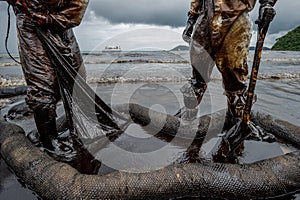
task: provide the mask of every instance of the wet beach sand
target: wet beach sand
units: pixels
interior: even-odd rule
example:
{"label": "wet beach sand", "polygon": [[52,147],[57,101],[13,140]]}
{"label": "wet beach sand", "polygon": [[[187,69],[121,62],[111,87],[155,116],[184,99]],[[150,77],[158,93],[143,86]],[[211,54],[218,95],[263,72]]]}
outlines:
{"label": "wet beach sand", "polygon": [[[154,64],[144,63],[124,64],[123,72],[118,71],[120,64],[98,64],[94,62],[96,58],[88,58],[92,61],[87,65],[88,79],[90,84],[97,93],[107,104],[114,105],[125,103],[137,103],[164,113],[173,114],[183,105],[180,89],[190,73],[188,63],[164,63]],[[98,174],[104,174],[116,170],[125,170],[132,167],[155,166],[165,166],[181,160],[187,159],[186,154],[186,149],[179,145],[152,136],[139,126],[133,124],[127,128],[126,134],[120,136],[117,140],[98,150],[94,155],[108,167],[101,167]],[[256,93],[259,98],[252,109],[268,113],[296,125],[300,126],[300,113],[298,112],[300,104],[300,78],[296,76],[300,73],[300,65],[298,59],[299,53],[291,59],[283,60],[278,56],[279,61],[274,60],[275,54],[269,62],[266,57],[261,75],[266,78],[261,78],[258,82]],[[0,199],[39,199],[36,195],[18,180],[7,167],[4,161],[0,158]],[[284,154],[294,150],[291,146],[276,143],[272,144],[249,141],[245,143],[245,153],[238,159],[242,163],[250,163]],[[222,83],[216,69],[213,73],[214,80],[210,83],[200,108],[200,116],[212,113],[226,108],[226,99],[223,94]],[[11,80],[10,87],[24,84],[19,66],[0,67],[2,82],[6,83]],[[18,115],[13,119],[7,119],[12,122],[21,125],[27,132],[36,128],[31,115],[27,116]],[[11,107],[24,101],[24,96],[1,100],[1,117],[5,116]],[[201,155],[205,158],[210,159],[212,149],[216,141],[211,137],[207,137],[201,149]],[[61,101],[58,107],[58,116],[63,113]],[[154,152],[159,149],[158,153],[141,154],[138,152]],[[300,194],[289,198],[300,200]],[[278,68],[270,70],[274,63],[277,63]],[[186,53],[179,55],[186,60]],[[171,67],[177,69],[169,73]],[[136,138],[144,143],[136,143]],[[139,53],[138,58],[145,55]],[[177,80],[172,82],[172,78]],[[160,71],[156,70],[158,66]],[[134,56],[126,56],[131,58]]]}
{"label": "wet beach sand", "polygon": [[[126,130],[127,134],[120,137],[113,144],[109,144],[104,148],[99,150],[94,156],[106,165],[111,167],[107,168],[100,168],[99,174],[104,174],[109,172],[113,169],[120,170],[126,170],[126,168],[150,166],[165,166],[174,162],[179,159],[184,159],[185,149],[177,144],[172,144],[154,137],[150,137],[149,134],[137,125],[132,125]],[[103,98],[107,103],[118,104],[131,102],[141,104],[164,113],[174,114],[178,108],[178,104],[182,104],[179,89],[183,83],[147,83],[131,84],[108,85],[97,86],[96,90],[99,95],[101,94]],[[275,95],[266,93],[267,87],[271,88],[278,84],[271,81],[263,81],[264,90],[258,89],[257,93],[259,96],[258,102],[254,105],[255,110],[271,110],[271,114],[276,115],[280,112],[281,116],[288,121],[299,126],[299,113],[295,113],[291,116],[291,106],[296,99],[291,95],[285,96],[288,98],[277,98],[284,95],[279,92]],[[25,188],[9,170],[1,158],[0,165],[1,172],[0,187],[0,199],[38,199],[30,190]],[[249,163],[284,154],[294,150],[285,144],[270,144],[250,141],[246,143],[246,151],[240,159],[241,163]],[[211,113],[222,109],[226,107],[225,98],[222,94],[221,81],[213,81],[210,85],[207,93],[204,98],[203,103],[200,107],[201,115]],[[10,121],[21,125],[27,132],[34,128],[32,116],[16,116],[16,118]],[[207,139],[206,143],[202,146],[202,155],[209,159],[210,157],[210,152],[216,141],[213,139]],[[12,98],[13,103],[6,106],[1,110],[1,116],[5,115],[8,111],[10,107],[24,101],[24,96],[16,98]],[[132,154],[132,152],[147,152],[162,146],[167,147],[158,154],[149,155],[141,154]],[[131,136],[139,138],[146,138],[147,140],[140,144],[136,144],[134,139]],[[297,86],[300,80],[290,80],[288,85]],[[61,102],[57,113],[63,113]],[[120,153],[120,148],[128,153]],[[292,198],[300,199],[299,195]],[[286,84],[286,80],[281,80]],[[277,108],[278,104],[282,106]]]}

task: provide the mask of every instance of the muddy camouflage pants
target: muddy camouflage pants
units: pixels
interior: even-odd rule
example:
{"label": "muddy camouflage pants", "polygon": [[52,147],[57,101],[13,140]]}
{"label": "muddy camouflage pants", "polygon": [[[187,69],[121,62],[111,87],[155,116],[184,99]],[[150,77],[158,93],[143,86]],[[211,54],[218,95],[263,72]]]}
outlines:
{"label": "muddy camouflage pants", "polygon": [[214,16],[211,24],[205,16],[200,16],[197,20],[192,38],[190,50],[191,63],[193,68],[193,76],[200,82],[209,82],[213,67],[215,64],[222,75],[224,87],[226,91],[236,91],[244,89],[246,87],[245,82],[248,72],[247,58],[248,56],[251,37],[251,22],[247,12],[245,12],[232,21],[224,19],[222,20],[216,13]]}

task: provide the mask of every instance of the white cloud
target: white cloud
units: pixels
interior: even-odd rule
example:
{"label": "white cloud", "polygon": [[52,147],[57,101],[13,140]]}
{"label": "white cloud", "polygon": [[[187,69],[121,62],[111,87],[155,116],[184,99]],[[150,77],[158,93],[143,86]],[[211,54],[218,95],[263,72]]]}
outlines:
{"label": "white cloud", "polygon": [[[105,18],[97,16],[94,11],[89,11],[86,15],[81,25],[75,29],[76,35],[82,50],[84,51],[88,51],[92,49],[100,51],[107,45],[112,46],[120,45],[123,50],[146,49],[159,49],[168,50],[178,45],[188,45],[182,41],[181,34],[184,28],[182,27],[175,28],[170,26],[163,26],[147,24],[125,24],[127,23],[112,24]],[[277,39],[287,33],[287,31],[281,31],[276,33],[268,33],[265,42],[265,46],[269,48],[273,46]],[[254,30],[251,42],[251,46],[255,46],[256,42],[256,37],[257,31]]]}
{"label": "white cloud", "polygon": [[[275,44],[276,40],[277,39],[285,35],[288,31],[281,31],[277,33],[271,33],[267,34],[265,39],[264,46],[270,48]],[[254,46],[256,45],[257,35],[257,31],[253,31],[252,35],[251,44],[249,45]]]}
{"label": "white cloud", "polygon": [[90,11],[86,16],[83,22],[79,27],[75,28],[75,32],[81,48],[81,50],[86,51],[92,50],[101,51],[106,45],[113,46],[120,45],[122,49],[127,51],[136,50],[157,49],[165,50],[169,50],[174,47],[180,44],[185,44],[181,38],[181,33],[185,27],[174,28],[169,26],[162,26],[146,24],[128,24],[122,23],[116,24],[112,24],[103,17],[96,16],[94,12]]}
{"label": "white cloud", "polygon": [[[181,34],[186,18],[186,11],[188,10],[189,2],[175,2],[176,0],[169,0],[157,1],[149,3],[147,0],[142,1],[147,2],[145,5],[141,2],[132,4],[133,0],[128,0],[120,2],[115,0],[108,1],[102,0],[91,0],[88,9],[83,21],[80,26],[74,29],[79,43],[83,51],[87,51],[91,50],[99,45],[121,45],[122,49],[126,50],[134,49],[147,48],[147,47],[164,49],[168,50],[180,44],[185,44],[181,38]],[[274,44],[276,38],[281,36],[288,31],[300,24],[299,18],[300,14],[297,10],[300,4],[300,1],[290,0],[282,0],[276,5],[277,15],[272,23],[264,45],[270,47]],[[6,32],[6,21],[7,17],[6,10],[7,4],[4,2],[0,2],[0,20],[2,29],[0,29],[0,52],[5,52],[4,43]],[[15,24],[13,13],[12,13],[11,29],[11,33],[9,41],[9,49],[13,52],[17,51]],[[252,21],[256,19],[258,11],[257,9],[259,4],[257,3],[256,8],[250,13]],[[255,35],[253,34],[251,45],[255,46]],[[134,9],[135,13],[131,13]]]}

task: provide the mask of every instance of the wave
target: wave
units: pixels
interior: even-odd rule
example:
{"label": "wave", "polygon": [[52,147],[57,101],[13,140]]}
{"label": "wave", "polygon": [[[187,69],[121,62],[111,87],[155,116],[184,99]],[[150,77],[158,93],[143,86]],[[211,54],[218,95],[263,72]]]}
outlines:
{"label": "wave", "polygon": [[258,76],[258,79],[295,79],[300,78],[300,73],[291,74],[289,73],[285,73],[281,74],[267,75],[265,75],[263,74]]}
{"label": "wave", "polygon": [[[187,60],[175,60],[169,59],[171,60],[159,59],[122,59],[120,60],[87,60],[83,62],[86,64],[113,64],[132,63],[155,63],[174,64],[189,64],[189,61]],[[300,58],[264,58],[260,61],[263,62],[282,63],[296,65],[296,64],[300,64]],[[3,63],[0,63],[0,67],[19,66],[19,64],[15,62],[7,62]]]}
{"label": "wave", "polygon": [[188,78],[184,77],[158,77],[140,76],[138,77],[110,77],[92,78],[88,78],[88,83],[108,84],[111,83],[149,83],[168,82],[182,82],[188,80]]}
{"label": "wave", "polygon": [[7,105],[12,103],[12,100],[8,99],[0,99],[0,109]]}
{"label": "wave", "polygon": [[[112,60],[114,61],[106,60],[86,61],[83,63],[87,64],[114,64],[131,63],[156,63],[173,64],[187,64],[190,62],[187,60],[168,60],[152,59],[148,60],[150,59],[145,60],[141,59],[132,59],[128,60]],[[19,66],[20,64],[13,62],[8,62],[4,63],[0,63],[0,67],[6,67],[15,66]]]}
{"label": "wave", "polygon": [[[189,77],[163,76],[139,76],[137,77],[91,77],[87,79],[88,83],[96,84],[94,83],[102,84],[123,83],[149,83],[170,82],[183,82],[189,80]],[[258,76],[259,81],[260,80],[270,80],[289,79],[295,79],[300,78],[300,73],[292,74],[286,73],[282,73],[284,74],[265,75],[263,74]],[[221,81],[223,77],[219,76],[210,77],[212,81]]]}
{"label": "wave", "polygon": [[12,66],[16,66],[21,65],[15,62],[6,62],[4,63],[0,63],[0,67],[5,67]]}
{"label": "wave", "polygon": [[152,59],[146,59],[148,60],[140,59],[128,59],[130,60],[124,59],[126,60],[116,60],[110,61],[106,60],[102,61],[86,61],[83,63],[88,64],[112,64],[129,63],[164,63],[168,64],[172,63],[175,64],[179,64],[184,63],[182,64],[187,64],[190,62],[187,60],[170,60]]}
{"label": "wave", "polygon": [[[91,84],[100,84],[129,83],[150,83],[171,82],[182,82],[186,81],[190,78],[188,77],[176,76],[144,76],[140,75],[142,76],[128,77],[113,76],[99,77],[89,77],[87,78],[87,82]],[[0,87],[14,87],[26,85],[25,79],[22,77],[10,77],[8,78],[0,77]],[[263,80],[269,80],[290,79],[296,79],[300,78],[300,73],[291,74],[289,73],[284,73],[282,74],[276,74],[270,75],[266,74],[262,74],[258,76],[258,79]],[[215,76],[210,79],[213,81],[221,81],[222,79],[221,77]]]}
{"label": "wave", "polygon": [[7,78],[3,77],[0,76],[0,87],[13,87],[22,86],[26,85],[26,82],[24,78],[22,77],[11,77]]}
{"label": "wave", "polygon": [[264,62],[270,62],[283,63],[298,64],[300,63],[300,58],[262,58],[261,61]]}
{"label": "wave", "polygon": [[[189,60],[181,59],[183,60],[161,59],[118,59],[116,60],[89,60],[85,61],[85,64],[111,64],[130,63],[153,63],[180,64],[189,64]],[[262,57],[261,62],[283,63],[290,64],[300,64],[300,58],[263,58]],[[253,61],[251,60],[253,59],[249,58],[249,62]]]}

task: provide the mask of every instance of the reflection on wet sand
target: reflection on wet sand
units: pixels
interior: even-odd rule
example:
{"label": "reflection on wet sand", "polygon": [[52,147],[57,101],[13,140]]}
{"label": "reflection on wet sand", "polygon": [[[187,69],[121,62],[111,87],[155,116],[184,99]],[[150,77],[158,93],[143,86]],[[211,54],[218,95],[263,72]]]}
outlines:
{"label": "reflection on wet sand", "polygon": [[[151,165],[156,166],[162,166],[174,163],[198,162],[202,159],[211,159],[211,154],[217,142],[218,137],[217,133],[208,135],[204,138],[195,140],[174,140],[174,137],[151,130],[148,126],[140,126],[136,124],[132,124],[125,130],[127,131],[118,134],[109,139],[109,143],[102,143],[101,139],[97,138],[93,141],[82,141],[86,144],[94,144],[87,147],[88,151],[94,149],[91,151],[95,158],[103,163],[100,168],[99,173],[101,174],[111,172],[113,168],[109,166],[115,166],[116,163],[111,163],[114,161],[119,163],[118,170],[139,166],[139,167]],[[293,148],[282,143],[276,143],[270,144],[251,141],[247,141],[245,144],[245,148],[243,154],[239,158],[239,163],[249,163],[283,154],[287,152],[293,151]],[[162,147],[166,147],[162,153],[154,155],[150,157],[144,156],[130,156],[118,153],[116,149],[120,148],[130,152],[148,152]],[[30,116],[22,116],[22,113],[17,113],[12,121],[22,124],[26,127],[27,130],[34,129],[34,127]],[[169,113],[175,112],[176,108],[171,109],[171,106],[167,106]],[[1,110],[1,114],[7,113],[8,108],[6,108]],[[191,144],[188,149],[186,149],[187,143]],[[150,103],[149,95],[147,97]],[[167,161],[162,162],[165,158]],[[277,102],[273,102],[274,106]],[[260,149],[266,149],[261,151]],[[283,147],[284,153],[282,150]]]}

